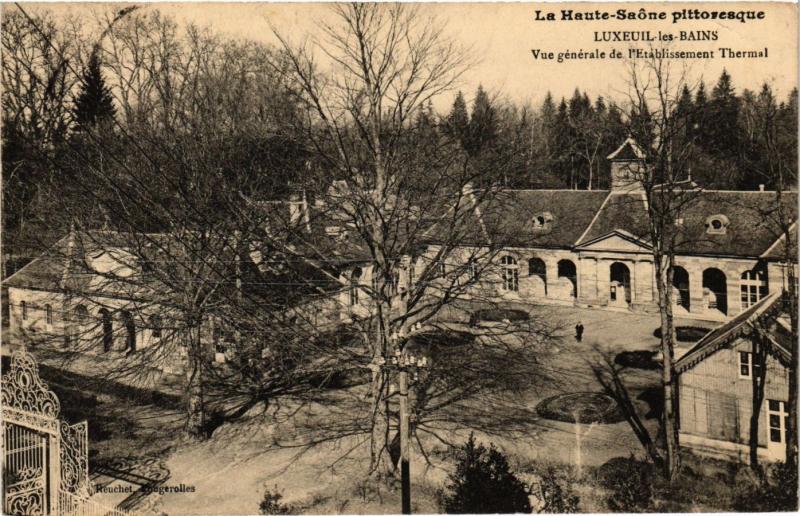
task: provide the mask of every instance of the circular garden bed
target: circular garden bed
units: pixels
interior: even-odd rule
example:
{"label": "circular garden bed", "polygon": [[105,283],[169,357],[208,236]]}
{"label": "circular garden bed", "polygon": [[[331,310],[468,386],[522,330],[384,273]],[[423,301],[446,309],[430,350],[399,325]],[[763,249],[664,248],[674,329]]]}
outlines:
{"label": "circular garden bed", "polygon": [[661,365],[656,359],[658,351],[638,350],[633,351],[627,351],[619,353],[615,356],[614,362],[619,365],[627,367],[650,370],[660,369]]}
{"label": "circular garden bed", "polygon": [[586,424],[597,423],[609,424],[623,421],[624,417],[615,400],[606,394],[593,392],[579,392],[554,396],[546,399],[538,404],[536,410],[541,417],[557,421]]}
{"label": "circular garden bed", "polygon": [[[691,326],[677,326],[675,330],[676,332],[676,339],[681,342],[695,342],[699,340],[710,331],[708,328]],[[654,337],[661,339],[661,328],[657,327],[653,333]]]}

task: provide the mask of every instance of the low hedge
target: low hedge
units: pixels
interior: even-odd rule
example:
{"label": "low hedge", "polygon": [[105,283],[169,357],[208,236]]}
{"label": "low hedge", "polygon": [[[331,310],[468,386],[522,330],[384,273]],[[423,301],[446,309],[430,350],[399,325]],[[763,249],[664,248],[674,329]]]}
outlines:
{"label": "low hedge", "polygon": [[[676,339],[681,342],[695,342],[699,340],[710,331],[708,328],[692,326],[677,326],[675,330],[676,334]],[[657,327],[653,333],[654,337],[661,339],[661,328]]]}
{"label": "low hedge", "polygon": [[615,356],[614,362],[619,365],[626,367],[651,370],[659,369],[662,365],[655,359],[657,351],[639,350],[634,351],[627,351],[619,353]]}
{"label": "low hedge", "polygon": [[526,321],[530,319],[529,313],[523,310],[518,309],[500,308],[491,308],[487,309],[481,309],[472,313],[470,319],[470,324],[474,325],[480,322],[501,322],[505,321],[514,322]]}

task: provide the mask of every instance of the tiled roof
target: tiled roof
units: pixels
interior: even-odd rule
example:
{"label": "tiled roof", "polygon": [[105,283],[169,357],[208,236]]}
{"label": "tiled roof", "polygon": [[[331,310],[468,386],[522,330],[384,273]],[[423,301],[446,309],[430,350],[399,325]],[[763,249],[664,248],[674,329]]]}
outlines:
{"label": "tiled roof", "polygon": [[596,216],[592,221],[576,245],[580,245],[611,233],[616,230],[621,230],[645,241],[649,241],[649,233],[647,221],[647,212],[644,195],[640,192],[621,193],[613,192],[603,204]]}
{"label": "tiled roof", "polygon": [[[513,190],[500,194],[502,199],[499,206],[485,212],[483,217],[488,233],[505,245],[525,247],[570,249],[589,225],[605,200],[609,195],[609,191],[563,190]],[[552,219],[542,229],[534,224],[534,217],[547,213]]]}
{"label": "tiled roof", "polygon": [[[774,217],[775,192],[731,191],[682,192],[680,215],[683,223],[677,228],[676,249],[677,254],[727,256],[758,257],[765,253],[779,237]],[[586,232],[577,244],[581,245],[611,233],[616,230],[621,230],[645,241],[650,241],[644,193],[640,192],[612,193]],[[722,215],[730,222],[723,233],[717,234],[708,233],[706,226],[707,218],[714,215]],[[797,192],[785,192],[782,198],[783,210],[794,220],[797,216]],[[653,196],[658,203],[658,195]]]}
{"label": "tiled roof", "polygon": [[[693,198],[682,212],[684,235],[678,249],[679,254],[706,254],[710,255],[760,257],[779,237],[778,226],[773,218],[776,199],[774,192],[733,191],[704,191]],[[730,221],[724,234],[710,234],[706,232],[705,222],[708,216],[723,215]],[[793,219],[797,219],[797,192],[786,192],[782,197],[783,210]]]}
{"label": "tiled roof", "polygon": [[769,295],[754,305],[708,333],[675,362],[675,370],[679,373],[686,371],[717,351],[729,345],[738,338],[756,331],[754,325],[758,323],[762,325],[766,324],[769,329],[773,351],[781,358],[785,360],[788,355],[790,347],[789,342],[785,337],[786,331],[780,331],[775,322],[783,306],[783,298],[781,292],[776,292]]}
{"label": "tiled roof", "polygon": [[45,252],[20,269],[4,281],[4,285],[8,287],[41,289],[48,290],[60,290],[62,280],[66,263],[68,237],[64,237]]}

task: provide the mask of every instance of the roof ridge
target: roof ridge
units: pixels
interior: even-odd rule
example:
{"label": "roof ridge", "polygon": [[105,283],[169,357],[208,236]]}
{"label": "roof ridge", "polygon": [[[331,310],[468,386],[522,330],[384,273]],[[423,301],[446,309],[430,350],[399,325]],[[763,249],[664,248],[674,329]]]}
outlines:
{"label": "roof ridge", "polygon": [[603,209],[611,196],[613,192],[609,191],[609,192],[598,209],[596,211],[592,219],[588,225],[580,236],[572,245],[577,247],[585,237],[598,218]]}

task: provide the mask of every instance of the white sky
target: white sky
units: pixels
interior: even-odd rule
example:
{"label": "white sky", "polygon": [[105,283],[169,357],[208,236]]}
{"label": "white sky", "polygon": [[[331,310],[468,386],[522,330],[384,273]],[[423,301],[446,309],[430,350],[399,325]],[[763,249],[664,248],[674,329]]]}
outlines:
{"label": "white sky", "polygon": [[[557,12],[561,9],[591,10],[598,8],[611,11],[621,7],[671,11],[682,7],[720,9],[722,4],[637,3],[633,4],[474,3],[468,4],[448,3],[423,5],[423,12],[442,21],[452,38],[469,48],[479,62],[465,75],[460,87],[470,100],[480,82],[491,92],[518,102],[531,101],[538,104],[549,89],[557,99],[570,96],[576,86],[591,95],[622,99],[627,90],[625,68],[622,60],[574,61],[562,63],[535,61],[531,54],[532,47],[547,50],[609,50],[615,47],[625,51],[625,43],[594,43],[593,31],[622,30],[649,30],[654,34],[660,30],[677,34],[679,30],[717,30],[719,37],[717,41],[675,43],[675,50],[715,50],[721,46],[744,50],[769,48],[769,57],[765,59],[719,59],[693,62],[689,72],[695,80],[701,77],[712,87],[725,66],[730,73],[738,93],[744,88],[757,89],[765,81],[770,82],[781,100],[797,83],[798,15],[797,4],[759,3],[726,3],[725,9],[766,10],[766,19],[759,21],[740,22],[703,21],[674,24],[670,20],[649,22],[537,22],[532,19],[536,9]],[[323,4],[235,3],[186,3],[149,4],[145,9],[158,9],[183,21],[191,21],[229,35],[270,43],[275,42],[270,23],[297,42],[314,34],[315,20],[328,17],[328,7]],[[90,14],[90,10],[119,9],[130,4],[39,4],[60,13]],[[452,93],[434,102],[439,110],[447,109],[453,98]]]}

